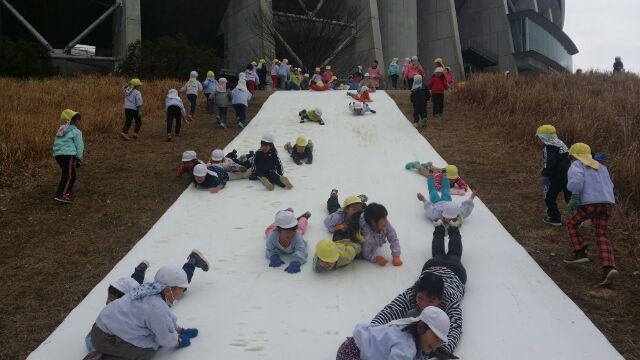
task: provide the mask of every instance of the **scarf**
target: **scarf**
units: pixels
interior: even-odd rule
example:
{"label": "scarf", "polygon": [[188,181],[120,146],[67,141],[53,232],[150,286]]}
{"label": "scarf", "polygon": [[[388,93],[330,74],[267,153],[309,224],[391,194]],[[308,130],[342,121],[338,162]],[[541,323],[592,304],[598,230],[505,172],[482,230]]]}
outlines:
{"label": "scarf", "polygon": [[135,288],[131,290],[130,294],[132,299],[135,300],[143,298],[149,296],[156,295],[162,292],[162,291],[166,286],[157,282],[147,283],[142,284]]}
{"label": "scarf", "polygon": [[56,136],[59,137],[63,137],[68,127],[70,126],[71,122],[72,121],[69,121],[59,127],[56,133]]}
{"label": "scarf", "polygon": [[418,75],[417,75],[413,77],[413,82],[411,90],[413,91],[414,90],[422,87],[423,83],[422,82],[422,76]]}
{"label": "scarf", "polygon": [[237,84],[236,88],[237,88],[243,91],[248,91],[246,87],[246,81],[244,79],[240,79]]}
{"label": "scarf", "polygon": [[573,156],[585,166],[589,167],[595,170],[598,170],[600,166],[599,162],[593,159],[591,154],[575,154],[571,156]]}
{"label": "scarf", "polygon": [[564,153],[568,152],[568,148],[565,143],[561,141],[556,134],[540,134],[542,135],[538,135],[538,136],[542,142],[546,145],[554,146],[559,148]]}
{"label": "scarf", "polygon": [[216,88],[216,92],[219,92],[224,93],[227,91],[226,86],[227,81],[226,78],[220,78],[218,82],[218,84]]}

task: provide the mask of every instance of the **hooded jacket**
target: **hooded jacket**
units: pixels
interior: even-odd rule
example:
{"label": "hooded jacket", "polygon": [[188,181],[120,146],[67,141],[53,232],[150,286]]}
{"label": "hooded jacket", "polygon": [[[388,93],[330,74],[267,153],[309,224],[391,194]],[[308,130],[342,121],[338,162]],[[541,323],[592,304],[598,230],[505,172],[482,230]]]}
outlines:
{"label": "hooded jacket", "polygon": [[62,136],[56,135],[53,144],[53,156],[66,155],[71,155],[77,157],[79,161],[83,159],[84,143],[82,133],[75,125],[69,124],[66,128]]}
{"label": "hooded jacket", "polygon": [[279,238],[280,232],[276,227],[269,235],[266,241],[266,258],[269,259],[274,255],[293,255],[294,259],[302,264],[306,263],[308,255],[307,250],[307,243],[297,231],[289,247],[285,248],[279,243]]}
{"label": "hooded jacket", "polygon": [[181,89],[181,91],[186,93],[188,95],[198,95],[198,93],[203,91],[203,87],[201,83],[195,78],[190,78]]}
{"label": "hooded jacket", "polygon": [[414,64],[413,62],[410,62],[406,67],[404,75],[405,80],[412,79],[415,75],[419,75],[423,76],[425,75],[424,68],[418,63]]}
{"label": "hooded jacket", "polygon": [[395,75],[399,75],[400,67],[398,63],[396,62],[391,62],[389,66],[387,75],[390,76]]}
{"label": "hooded jacket", "polygon": [[551,179],[564,181],[567,177],[568,170],[571,164],[568,153],[568,148],[556,135],[552,134],[550,135],[540,135],[539,137],[541,141],[545,143],[545,147],[543,151],[544,164],[541,172],[541,176]]}
{"label": "hooded jacket", "polygon": [[272,151],[265,153],[259,150],[255,154],[253,162],[252,173],[258,176],[264,176],[271,171],[275,171],[278,175],[283,176],[283,171],[282,164],[276,152]]}
{"label": "hooded jacket", "polygon": [[214,93],[216,88],[218,84],[218,82],[214,77],[210,78],[208,76],[202,84],[204,93],[209,94]]}
{"label": "hooded jacket", "polygon": [[443,76],[439,76],[434,74],[431,78],[428,83],[428,86],[432,93],[437,94],[444,94],[447,89],[448,89],[448,85],[445,77]]}
{"label": "hooded jacket", "polygon": [[125,89],[124,108],[139,111],[143,105],[143,101],[141,93],[138,89],[133,88]]}
{"label": "hooded jacket", "polygon": [[597,170],[586,166],[581,161],[574,161],[569,168],[568,175],[567,189],[574,194],[579,194],[580,198],[579,205],[596,204],[615,204],[614,187],[607,169],[602,163]]}

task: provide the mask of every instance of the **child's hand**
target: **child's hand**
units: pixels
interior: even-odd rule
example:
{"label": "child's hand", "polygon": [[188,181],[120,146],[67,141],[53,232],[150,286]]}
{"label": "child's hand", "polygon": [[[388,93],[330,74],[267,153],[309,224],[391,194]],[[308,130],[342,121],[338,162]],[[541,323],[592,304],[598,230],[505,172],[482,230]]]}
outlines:
{"label": "child's hand", "polygon": [[403,263],[400,258],[400,256],[393,256],[392,263],[395,266],[401,266]]}
{"label": "child's hand", "polygon": [[424,202],[426,202],[426,199],[424,195],[420,193],[417,193],[417,197],[419,201]]}
{"label": "child's hand", "polygon": [[348,228],[346,224],[337,224],[334,229],[336,230],[334,231],[342,231],[346,232],[348,229]]}
{"label": "child's hand", "polygon": [[221,189],[217,187],[212,188],[210,189],[210,193],[218,193]]}
{"label": "child's hand", "polygon": [[388,262],[388,260],[382,256],[377,256],[375,260],[376,263],[381,266],[385,266]]}

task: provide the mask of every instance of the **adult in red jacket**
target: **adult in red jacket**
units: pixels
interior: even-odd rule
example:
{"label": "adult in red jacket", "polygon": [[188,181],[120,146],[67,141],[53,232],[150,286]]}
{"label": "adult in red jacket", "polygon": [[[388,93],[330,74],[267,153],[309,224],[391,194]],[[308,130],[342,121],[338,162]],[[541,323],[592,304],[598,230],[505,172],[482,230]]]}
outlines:
{"label": "adult in red jacket", "polygon": [[413,79],[415,75],[425,76],[424,68],[422,66],[419,62],[417,56],[413,56],[410,63],[407,66],[404,75],[404,79],[407,81],[409,89],[411,89],[413,84]]}
{"label": "adult in red jacket", "polygon": [[431,91],[432,95],[433,111],[433,117],[441,116],[443,112],[444,104],[444,93],[448,88],[448,84],[442,67],[436,68],[432,77],[428,83],[428,87]]}
{"label": "adult in red jacket", "polygon": [[380,83],[381,78],[382,80],[382,73],[378,65],[378,61],[374,60],[371,66],[372,67],[369,67],[367,71],[369,74],[375,88],[375,89],[379,89],[381,88]]}

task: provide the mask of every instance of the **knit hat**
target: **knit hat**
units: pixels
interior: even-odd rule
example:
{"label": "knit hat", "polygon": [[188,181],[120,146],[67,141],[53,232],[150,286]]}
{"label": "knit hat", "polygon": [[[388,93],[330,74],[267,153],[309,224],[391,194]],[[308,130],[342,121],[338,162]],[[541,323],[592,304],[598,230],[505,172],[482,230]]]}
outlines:
{"label": "knit hat", "polygon": [[453,165],[447,165],[445,168],[447,176],[448,179],[453,180],[457,179],[459,175],[458,174],[458,170],[457,166]]}
{"label": "knit hat", "polygon": [[339,258],[339,253],[336,245],[333,241],[326,239],[322,239],[317,243],[316,248],[316,254],[319,259],[325,262],[331,263],[335,263]]}
{"label": "knit hat", "polygon": [[207,77],[211,77],[210,78],[215,76],[214,72],[210,70],[207,72]]}
{"label": "knit hat", "polygon": [[449,219],[453,219],[457,218],[460,213],[460,211],[456,204],[451,201],[445,201],[447,202],[443,202],[442,213],[443,218]]}
{"label": "knit hat", "polygon": [[362,203],[362,199],[360,197],[353,195],[346,197],[345,200],[343,202],[343,208],[345,208],[353,204],[360,203]]}
{"label": "knit hat", "polygon": [[211,159],[214,161],[222,161],[224,158],[224,154],[222,150],[220,149],[216,149],[212,151],[211,155]]}
{"label": "knit hat", "polygon": [[322,116],[322,109],[318,107],[317,106],[314,110],[317,115]]}
{"label": "knit hat", "polygon": [[270,144],[274,144],[275,140],[273,135],[268,133],[265,134],[264,133],[261,139],[261,142],[270,143]]}
{"label": "knit hat", "polygon": [[193,175],[201,177],[202,176],[206,176],[208,172],[206,165],[202,164],[198,164],[194,166],[193,171]]}
{"label": "knit hat", "polygon": [[70,121],[78,112],[75,111],[70,109],[66,109],[64,110],[63,110],[60,116],[60,121],[65,123]]}
{"label": "knit hat", "polygon": [[190,151],[192,150],[183,152],[182,156],[182,160],[183,162],[195,160],[197,159],[197,155],[195,151]]}
{"label": "knit hat", "polygon": [[296,145],[301,146],[307,146],[308,144],[308,140],[307,138],[303,136],[299,136],[296,140]]}
{"label": "knit hat", "polygon": [[550,125],[543,125],[539,127],[538,127],[536,131],[536,135],[549,135],[556,134],[556,129],[554,126]]}
{"label": "knit hat", "polygon": [[444,72],[444,68],[440,67],[436,67],[434,71],[435,74],[443,73]]}
{"label": "knit hat", "polygon": [[153,281],[159,283],[168,287],[177,287],[186,288],[190,285],[186,274],[184,270],[179,267],[175,266],[162,266],[156,273]]}
{"label": "knit hat", "polygon": [[179,94],[178,96],[178,91],[175,89],[169,89],[167,94],[167,98],[180,99]]}
{"label": "knit hat", "polygon": [[286,210],[281,210],[276,213],[274,222],[276,226],[285,229],[289,229],[295,227],[297,224],[297,220],[293,212]]}
{"label": "knit hat", "polygon": [[596,170],[598,170],[600,166],[599,162],[598,162],[592,158],[591,150],[590,146],[584,143],[577,143],[572,145],[569,149],[569,155],[572,156],[578,160],[583,164]]}
{"label": "knit hat", "polygon": [[129,293],[132,289],[140,285],[139,283],[130,277],[122,277],[124,278],[120,278],[114,282],[111,282],[109,285],[113,287],[124,294],[125,294]]}
{"label": "knit hat", "polygon": [[437,307],[433,306],[427,306],[421,313],[418,318],[421,321],[425,323],[444,344],[448,343],[447,342],[447,334],[449,333],[450,325],[450,320],[444,311]]}

